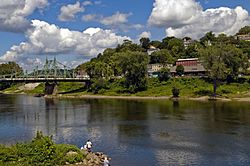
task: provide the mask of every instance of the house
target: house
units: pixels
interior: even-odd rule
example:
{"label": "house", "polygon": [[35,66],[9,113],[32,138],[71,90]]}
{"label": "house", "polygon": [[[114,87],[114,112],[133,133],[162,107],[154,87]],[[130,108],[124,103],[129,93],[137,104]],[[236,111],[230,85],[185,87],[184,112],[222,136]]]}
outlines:
{"label": "house", "polygon": [[199,59],[197,58],[189,58],[185,59],[178,59],[176,62],[176,66],[180,65],[187,66],[195,66],[199,63]]}
{"label": "house", "polygon": [[147,51],[148,55],[151,55],[153,52],[161,50],[160,49],[155,47],[151,45]]}
{"label": "house", "polygon": [[250,34],[246,34],[244,35],[237,35],[236,38],[237,39],[239,40],[250,41]]}
{"label": "house", "polygon": [[184,68],[184,75],[187,76],[202,76],[206,75],[206,70],[202,64],[199,60],[198,58],[189,58],[187,59],[179,59],[176,61],[176,65],[170,68],[170,71],[171,75],[175,76],[176,74],[176,70],[177,66],[182,65]]}
{"label": "house", "polygon": [[190,38],[188,37],[185,37],[183,39],[183,43],[186,50],[194,41]]}
{"label": "house", "polygon": [[172,64],[163,64],[158,63],[154,64],[148,64],[147,67],[149,77],[158,77],[159,73],[162,68],[166,68],[170,69],[172,66]]}

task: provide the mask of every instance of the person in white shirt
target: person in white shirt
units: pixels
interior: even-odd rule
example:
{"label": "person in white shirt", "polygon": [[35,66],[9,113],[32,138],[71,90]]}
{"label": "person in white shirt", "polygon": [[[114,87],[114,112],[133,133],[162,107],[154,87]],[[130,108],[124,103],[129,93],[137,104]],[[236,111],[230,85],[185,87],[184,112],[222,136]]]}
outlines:
{"label": "person in white shirt", "polygon": [[90,152],[91,152],[92,144],[93,143],[89,140],[87,140],[86,145],[87,150]]}
{"label": "person in white shirt", "polygon": [[103,163],[104,165],[102,166],[110,166],[109,161],[107,157],[106,156]]}

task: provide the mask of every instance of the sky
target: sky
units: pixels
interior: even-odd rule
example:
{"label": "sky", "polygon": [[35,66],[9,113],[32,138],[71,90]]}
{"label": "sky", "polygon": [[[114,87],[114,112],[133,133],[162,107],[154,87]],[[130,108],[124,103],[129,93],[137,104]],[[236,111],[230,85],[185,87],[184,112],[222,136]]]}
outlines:
{"label": "sky", "polygon": [[55,57],[61,62],[70,67],[75,67],[80,64],[87,61],[101,53],[107,48],[113,48],[122,43],[126,39],[138,42],[141,37],[148,37],[152,40],[160,40],[167,36],[175,36],[181,38],[187,36],[196,39],[201,38],[206,32],[213,31],[215,34],[224,33],[228,35],[234,35],[240,28],[250,24],[250,0],[150,0],[1,0],[0,7],[0,63],[4,63],[10,61],[15,61],[25,69],[30,70],[36,66],[42,67],[46,58],[51,59]]}

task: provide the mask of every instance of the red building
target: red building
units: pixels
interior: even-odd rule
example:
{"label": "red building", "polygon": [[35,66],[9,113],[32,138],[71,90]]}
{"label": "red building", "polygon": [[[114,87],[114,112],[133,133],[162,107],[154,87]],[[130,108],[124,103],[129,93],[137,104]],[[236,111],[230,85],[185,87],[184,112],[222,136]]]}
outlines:
{"label": "red building", "polygon": [[190,58],[186,59],[178,59],[176,62],[176,66],[180,65],[187,66],[197,66],[198,62],[199,64],[198,60],[199,62],[198,58]]}

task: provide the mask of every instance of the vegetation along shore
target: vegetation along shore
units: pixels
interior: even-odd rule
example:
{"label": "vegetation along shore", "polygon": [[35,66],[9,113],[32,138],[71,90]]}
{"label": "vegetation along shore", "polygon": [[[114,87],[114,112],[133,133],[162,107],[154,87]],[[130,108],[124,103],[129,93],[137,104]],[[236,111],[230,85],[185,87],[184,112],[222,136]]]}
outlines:
{"label": "vegetation along shore", "polygon": [[[55,89],[52,95],[62,97],[96,97],[105,96],[125,98],[129,96],[129,98],[143,97],[146,98],[163,98],[180,97],[186,99],[203,99],[207,96],[214,98],[233,99],[243,101],[248,101],[250,94],[250,70],[249,66],[250,52],[250,41],[246,38],[240,37],[250,35],[250,27],[246,26],[239,30],[239,32],[233,36],[227,36],[223,34],[216,35],[212,32],[208,32],[199,40],[193,40],[188,37],[181,39],[173,37],[167,37],[159,41],[152,41],[148,38],[140,38],[140,44],[133,43],[132,41],[126,40],[115,48],[107,48],[104,52],[99,54],[95,57],[71,70],[71,76],[78,78],[87,78],[86,83],[72,82],[59,82],[55,83]],[[37,96],[47,95],[45,94],[46,83],[27,84],[21,83],[6,83],[0,82],[2,93],[14,93],[37,94]],[[0,65],[0,75],[10,76],[13,71],[19,74],[10,77],[18,77],[18,75],[24,73],[22,68],[14,62]]]}
{"label": "vegetation along shore", "polygon": [[51,136],[45,136],[40,132],[38,132],[31,142],[23,143],[18,143],[12,146],[8,146],[0,145],[0,165],[15,166],[28,166],[33,165],[42,166],[46,165],[47,166],[64,166],[68,165],[75,166],[73,165],[86,166],[96,166],[103,165],[104,157],[109,157],[101,152],[89,152],[85,149],[81,150],[74,145],[64,144],[55,144],[53,141]]}

